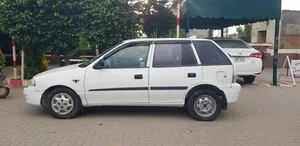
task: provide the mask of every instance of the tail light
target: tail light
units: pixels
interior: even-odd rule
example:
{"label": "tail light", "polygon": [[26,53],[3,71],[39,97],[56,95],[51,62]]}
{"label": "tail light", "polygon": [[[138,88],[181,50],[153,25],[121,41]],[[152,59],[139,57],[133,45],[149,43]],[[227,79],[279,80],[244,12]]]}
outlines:
{"label": "tail light", "polygon": [[251,57],[262,58],[263,57],[261,52],[256,52],[254,53],[253,53],[249,56]]}

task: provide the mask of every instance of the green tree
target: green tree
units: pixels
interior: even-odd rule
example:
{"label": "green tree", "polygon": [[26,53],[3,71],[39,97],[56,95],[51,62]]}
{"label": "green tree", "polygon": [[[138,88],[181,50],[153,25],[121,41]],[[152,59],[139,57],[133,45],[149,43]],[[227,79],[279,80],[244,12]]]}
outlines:
{"label": "green tree", "polygon": [[170,0],[149,0],[147,4],[140,3],[136,3],[135,6],[137,12],[139,12],[139,15],[141,19],[140,21],[142,24],[142,29],[145,34],[149,37],[153,37],[153,33],[157,37],[168,37],[168,36],[171,30],[174,34],[176,31],[176,16],[172,13],[171,9],[175,6],[177,1],[176,0],[173,4],[175,5],[170,4]]}
{"label": "green tree", "polygon": [[6,62],[4,54],[3,55],[2,50],[0,50],[0,67],[1,67],[5,66],[5,62]]}
{"label": "green tree", "polygon": [[[41,1],[29,0],[21,0],[17,1],[13,0],[1,0],[0,4],[0,13],[2,20],[3,30],[8,34],[19,44],[22,46],[17,46],[24,48],[26,53],[25,62],[25,78],[30,78],[34,75],[40,72],[45,70],[45,69],[42,63],[42,54],[44,50],[48,48],[49,44],[49,38],[53,29],[51,26],[51,18],[49,21],[50,13],[51,15],[50,9],[47,9],[45,2]],[[46,5],[53,5],[53,3],[50,3]]]}
{"label": "green tree", "polygon": [[243,40],[247,42],[251,42],[251,34],[252,26],[251,24],[247,24],[249,25],[245,25],[244,27],[239,26],[236,30],[238,34],[238,38]]}
{"label": "green tree", "polygon": [[78,57],[82,55],[94,55],[95,53],[95,49],[92,49],[87,39],[82,37],[80,37],[79,45],[72,53],[72,57]]}
{"label": "green tree", "polygon": [[0,13],[2,20],[3,30],[13,38],[20,46],[25,49],[25,78],[30,78],[40,72],[46,70],[42,62],[43,54],[48,51],[57,48],[61,51],[66,52],[70,52],[70,50],[75,49],[79,39],[78,35],[81,30],[80,25],[80,18],[82,18],[82,4],[81,0],[73,0],[71,1],[59,0],[0,0]]}
{"label": "green tree", "polygon": [[49,2],[51,1],[55,1],[55,3],[52,7],[53,15],[51,15],[53,23],[51,27],[55,28],[51,36],[52,48],[56,48],[60,51],[59,52],[64,54],[65,61],[65,65],[69,65],[70,63],[69,59],[70,59],[71,52],[76,49],[79,45],[80,39],[80,33],[82,32],[82,28],[83,14],[84,13],[83,8],[84,5],[83,0],[45,0]]}
{"label": "green tree", "polygon": [[[3,21],[2,23],[3,20],[4,19],[0,20],[0,33],[4,31],[3,28]],[[2,19],[1,15],[0,16]],[[1,10],[0,12],[1,14]]]}
{"label": "green tree", "polygon": [[110,47],[126,39],[136,38],[138,34],[138,23],[137,14],[133,11],[133,6],[129,4],[129,1],[123,0],[84,0],[85,5],[84,6],[84,21],[83,19],[84,25],[83,29],[82,36],[87,39],[91,46],[95,47],[97,45],[101,52]]}

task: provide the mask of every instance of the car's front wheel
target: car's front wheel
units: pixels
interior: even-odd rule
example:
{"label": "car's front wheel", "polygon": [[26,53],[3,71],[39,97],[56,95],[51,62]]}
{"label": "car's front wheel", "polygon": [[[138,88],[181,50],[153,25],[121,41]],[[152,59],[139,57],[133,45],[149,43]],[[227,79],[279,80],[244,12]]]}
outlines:
{"label": "car's front wheel", "polygon": [[188,110],[190,114],[194,119],[202,121],[212,121],[218,117],[222,109],[222,102],[217,93],[214,92],[210,90],[199,90],[190,96],[188,102]]}
{"label": "car's front wheel", "polygon": [[254,82],[256,77],[257,76],[244,76],[243,78],[245,83],[249,83],[250,84]]}
{"label": "car's front wheel", "polygon": [[47,95],[46,100],[46,105],[45,107],[50,114],[59,119],[69,119],[74,117],[77,116],[80,111],[81,105],[77,94],[73,91],[67,88],[55,88]]}

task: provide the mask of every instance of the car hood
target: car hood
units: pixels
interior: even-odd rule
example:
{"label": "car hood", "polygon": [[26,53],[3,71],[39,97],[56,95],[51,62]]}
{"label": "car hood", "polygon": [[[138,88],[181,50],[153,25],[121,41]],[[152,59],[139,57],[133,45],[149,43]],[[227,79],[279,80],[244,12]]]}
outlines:
{"label": "car hood", "polygon": [[75,65],[70,65],[66,66],[53,69],[40,73],[33,77],[35,78],[46,75],[50,74],[55,73],[66,71],[78,68],[80,64],[73,64]]}

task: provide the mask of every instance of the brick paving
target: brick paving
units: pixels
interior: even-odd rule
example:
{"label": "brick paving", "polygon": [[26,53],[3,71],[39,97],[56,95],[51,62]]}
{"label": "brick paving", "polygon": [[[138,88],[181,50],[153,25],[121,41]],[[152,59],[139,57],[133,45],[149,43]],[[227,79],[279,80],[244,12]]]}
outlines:
{"label": "brick paving", "polygon": [[64,145],[74,146],[78,145],[93,146],[183,146],[232,146],[236,145],[271,146],[300,146],[300,112],[299,108],[300,98],[298,88],[280,87],[273,87],[261,88],[259,83],[252,85],[243,85],[240,99],[236,103],[230,104],[227,111],[223,111],[218,119],[212,122],[203,122],[195,121],[189,117],[185,110],[178,108],[138,107],[105,107],[87,108],[84,114],[74,119],[68,120],[57,120],[48,115],[40,108],[26,104],[20,88],[12,89],[10,96],[5,99],[0,99],[0,146],[45,146],[51,146]]}

